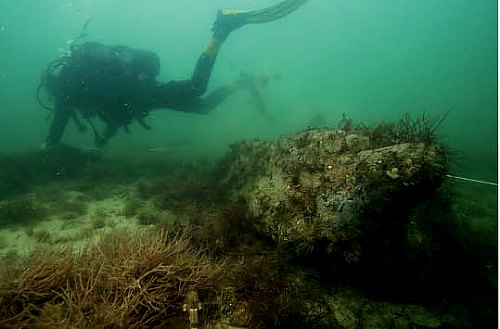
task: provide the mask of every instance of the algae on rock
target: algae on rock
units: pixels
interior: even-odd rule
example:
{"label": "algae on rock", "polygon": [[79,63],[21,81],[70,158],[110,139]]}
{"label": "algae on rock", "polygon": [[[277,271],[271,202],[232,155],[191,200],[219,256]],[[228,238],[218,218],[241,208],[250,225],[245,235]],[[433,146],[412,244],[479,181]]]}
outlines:
{"label": "algae on rock", "polygon": [[[439,186],[446,171],[446,159],[444,149],[434,144],[422,142],[401,143],[380,147],[374,141],[373,129],[360,128],[347,131],[342,129],[313,129],[283,137],[275,141],[241,142],[232,146],[223,163],[227,173],[224,183],[230,188],[233,199],[243,199],[248,206],[250,217],[254,218],[254,226],[261,233],[271,238],[281,245],[291,247],[299,254],[319,248],[329,252],[337,251],[344,253],[347,262],[355,261],[360,251],[357,241],[371,219],[363,215],[374,207],[388,209],[417,201]],[[377,225],[391,225],[391,223],[377,223]],[[388,134],[394,131],[387,128]]]}

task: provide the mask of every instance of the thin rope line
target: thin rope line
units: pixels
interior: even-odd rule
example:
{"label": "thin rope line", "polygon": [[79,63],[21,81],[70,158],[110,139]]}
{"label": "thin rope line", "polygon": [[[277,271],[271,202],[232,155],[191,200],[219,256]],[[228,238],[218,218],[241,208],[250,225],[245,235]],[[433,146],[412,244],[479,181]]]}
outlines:
{"label": "thin rope line", "polygon": [[461,177],[459,176],[450,175],[446,175],[446,177],[457,179],[470,182],[478,183],[487,185],[498,186],[498,183],[486,181],[473,179]]}

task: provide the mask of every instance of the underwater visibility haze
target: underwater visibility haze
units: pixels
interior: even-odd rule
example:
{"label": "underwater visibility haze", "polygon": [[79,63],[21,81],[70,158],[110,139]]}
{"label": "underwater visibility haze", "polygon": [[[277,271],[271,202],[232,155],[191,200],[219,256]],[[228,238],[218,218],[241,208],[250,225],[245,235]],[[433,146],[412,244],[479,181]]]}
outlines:
{"label": "underwater visibility haze", "polygon": [[[222,328],[227,325],[239,328],[496,328],[497,316],[498,2],[461,0],[286,0],[281,8],[278,0],[160,0],[138,1],[102,0],[0,0],[0,263],[13,265],[0,270],[0,327],[50,327],[70,322],[72,327],[117,327]],[[190,80],[198,60],[217,55],[206,93],[217,93],[221,86],[231,86],[235,91],[207,115],[158,108],[117,131],[102,148],[95,148],[96,131],[104,131],[106,125],[98,119],[69,120],[59,148],[44,148],[53,114],[41,105],[52,103],[45,92],[37,102],[37,87],[49,63],[68,54],[73,46],[86,43],[134,48],[155,53],[160,63],[158,81]],[[271,17],[291,3],[302,4],[285,17],[260,24],[239,24],[226,38],[212,31],[219,9],[255,11],[271,7]],[[112,50],[126,54],[129,48],[117,47]],[[98,108],[102,104],[97,97],[90,102]]]}
{"label": "underwater visibility haze", "polygon": [[[244,138],[273,137],[311,125],[335,125],[343,113],[363,122],[389,121],[409,112],[418,116],[425,111],[436,118],[450,112],[440,131],[447,143],[460,154],[460,174],[491,180],[496,180],[497,125],[497,2],[492,0],[473,2],[464,0],[452,1],[329,1],[309,1],[299,10],[284,19],[266,24],[246,26],[234,32],[224,44],[217,60],[209,89],[234,81],[241,71],[270,78],[270,83],[262,92],[270,112],[277,120],[270,124],[256,111],[249,96],[243,93],[229,99],[208,117],[158,110],[148,120],[153,129],[147,133],[140,127],[132,127],[132,133],[128,136],[121,131],[110,147],[128,150],[130,145],[140,148],[185,147],[189,145],[197,151],[222,151],[229,142]],[[42,144],[48,129],[47,113],[37,104],[34,96],[40,75],[49,62],[68,49],[68,42],[80,34],[84,24],[90,19],[86,39],[112,45],[118,44],[155,51],[161,60],[160,81],[189,78],[198,56],[206,45],[217,9],[224,8],[253,10],[272,5],[274,1],[212,1],[205,3],[194,1],[156,1],[123,3],[119,1],[16,1],[0,0],[0,101],[1,149],[8,152],[36,148]],[[90,146],[92,136],[77,133],[75,127],[70,127],[64,140],[73,145]]]}

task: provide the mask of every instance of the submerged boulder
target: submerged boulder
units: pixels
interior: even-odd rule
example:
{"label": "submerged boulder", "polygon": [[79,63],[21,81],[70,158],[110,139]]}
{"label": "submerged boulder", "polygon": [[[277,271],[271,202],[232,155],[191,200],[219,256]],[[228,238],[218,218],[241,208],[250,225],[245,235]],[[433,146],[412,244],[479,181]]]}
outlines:
{"label": "submerged boulder", "polygon": [[234,144],[224,160],[225,184],[230,188],[232,197],[246,203],[255,228],[262,234],[271,238],[280,245],[302,253],[319,249],[330,253],[338,251],[345,256],[347,262],[356,261],[361,251],[357,240],[369,229],[401,225],[372,214],[380,210],[386,213],[393,208],[400,209],[414,204],[436,189],[440,184],[446,172],[446,157],[443,148],[432,143],[415,141],[406,142],[397,136],[394,128],[389,126],[381,130],[380,126],[372,130],[366,128],[348,129],[313,129],[283,137],[275,141],[245,141]]}

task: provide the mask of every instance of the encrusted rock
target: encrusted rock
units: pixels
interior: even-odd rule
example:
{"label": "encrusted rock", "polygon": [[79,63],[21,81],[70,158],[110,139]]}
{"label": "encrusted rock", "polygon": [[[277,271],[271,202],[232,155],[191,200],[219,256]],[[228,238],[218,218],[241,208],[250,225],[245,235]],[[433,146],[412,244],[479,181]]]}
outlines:
{"label": "encrusted rock", "polygon": [[412,202],[421,198],[438,187],[446,171],[446,158],[441,147],[427,143],[400,143],[382,147],[376,146],[368,129],[357,129],[353,131],[321,129],[312,129],[281,138],[276,141],[241,142],[234,145],[225,159],[226,183],[231,189],[234,197],[245,201],[257,230],[284,245],[293,246],[299,253],[320,247],[330,252],[344,248],[345,242],[350,245],[346,261],[356,261],[358,251],[355,241],[360,235],[360,224],[368,219],[364,215],[370,208],[400,206],[402,202]]}

